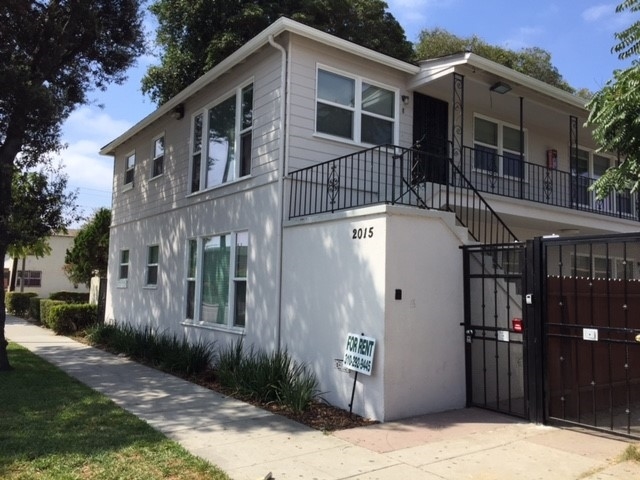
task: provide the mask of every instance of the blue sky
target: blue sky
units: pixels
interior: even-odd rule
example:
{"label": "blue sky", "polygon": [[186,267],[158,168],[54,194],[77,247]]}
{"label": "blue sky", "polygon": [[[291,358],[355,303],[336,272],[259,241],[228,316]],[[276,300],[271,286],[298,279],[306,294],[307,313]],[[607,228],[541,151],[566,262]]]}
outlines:
{"label": "blue sky", "polygon": [[[614,70],[628,66],[610,52],[615,42],[614,34],[630,25],[637,17],[614,13],[618,0],[610,3],[585,0],[526,1],[508,0],[387,0],[390,10],[405,30],[410,41],[417,41],[421,30],[439,27],[459,36],[477,35],[487,42],[516,50],[526,47],[541,47],[551,53],[553,63],[571,86],[597,91],[610,79]],[[157,61],[151,54],[138,60],[138,66],[131,69],[126,84],[111,86],[106,92],[91,92],[92,103],[75,111],[63,126],[63,138],[68,147],[59,154],[69,177],[69,187],[79,191],[78,203],[87,216],[100,207],[110,207],[113,164],[112,158],[98,155],[99,149],[155,109],[155,105],[140,92],[140,80],[148,66]]]}

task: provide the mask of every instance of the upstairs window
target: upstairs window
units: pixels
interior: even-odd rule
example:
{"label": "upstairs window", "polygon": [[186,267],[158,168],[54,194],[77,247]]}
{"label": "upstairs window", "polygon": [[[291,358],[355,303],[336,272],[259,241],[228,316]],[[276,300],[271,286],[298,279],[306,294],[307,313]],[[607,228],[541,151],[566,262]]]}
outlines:
{"label": "upstairs window", "polygon": [[131,187],[133,186],[135,166],[136,161],[135,152],[133,152],[126,156],[125,163],[125,170],[124,185]]}
{"label": "upstairs window", "polygon": [[237,89],[232,96],[228,97],[194,117],[192,141],[191,188],[192,193],[226,183],[236,179],[250,174],[253,119],[253,85],[251,84]]}
{"label": "upstairs window", "polygon": [[322,134],[348,139],[356,142],[376,145],[393,144],[395,139],[396,119],[396,92],[390,89],[375,85],[360,78],[347,76],[318,68],[317,85],[316,118],[316,132]]}
{"label": "upstairs window", "polygon": [[520,179],[524,178],[524,165],[521,156],[522,141],[520,129],[503,123],[475,116],[474,123],[474,165],[475,169],[484,171],[499,175]]}
{"label": "upstairs window", "polygon": [[153,150],[152,173],[152,178],[156,177],[163,174],[164,168],[164,152],[165,148],[164,143],[164,136],[156,138],[153,142]]}

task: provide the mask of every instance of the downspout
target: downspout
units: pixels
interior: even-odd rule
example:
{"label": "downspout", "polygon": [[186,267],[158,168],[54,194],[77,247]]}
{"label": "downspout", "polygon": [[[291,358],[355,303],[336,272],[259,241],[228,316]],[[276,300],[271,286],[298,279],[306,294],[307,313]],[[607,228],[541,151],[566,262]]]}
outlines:
{"label": "downspout", "polygon": [[283,253],[285,189],[284,188],[285,164],[286,106],[287,96],[287,53],[286,49],[275,41],[273,35],[269,35],[268,40],[270,45],[281,52],[282,63],[281,66],[281,85],[280,108],[280,134],[278,144],[279,155],[278,162],[278,195],[280,203],[277,216],[277,246],[276,273],[277,328],[276,332],[277,348],[278,353],[281,349],[282,307],[282,287],[283,275],[282,271]]}

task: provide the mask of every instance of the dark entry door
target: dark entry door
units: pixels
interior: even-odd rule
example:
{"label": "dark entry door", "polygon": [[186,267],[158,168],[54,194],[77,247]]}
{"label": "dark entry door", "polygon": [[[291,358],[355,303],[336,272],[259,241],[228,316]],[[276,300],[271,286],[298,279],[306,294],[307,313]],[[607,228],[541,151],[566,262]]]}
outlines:
{"label": "dark entry door", "polygon": [[446,160],[448,152],[448,103],[438,99],[418,93],[414,93],[414,119],[413,138],[415,148],[425,153],[415,164],[413,170],[413,183],[419,183],[427,181],[439,183],[445,183],[448,163]]}
{"label": "dark entry door", "polygon": [[632,436],[640,437],[640,237],[626,235],[547,241],[543,243],[543,277],[545,305],[543,309],[546,340],[545,370],[546,386],[546,416],[548,420],[565,422]]}
{"label": "dark entry door", "polygon": [[466,346],[467,378],[467,404],[529,419],[527,396],[526,358],[524,346],[527,330],[523,297],[523,284],[525,276],[525,245],[521,244],[468,246],[464,248],[465,288],[465,316],[464,331]]}

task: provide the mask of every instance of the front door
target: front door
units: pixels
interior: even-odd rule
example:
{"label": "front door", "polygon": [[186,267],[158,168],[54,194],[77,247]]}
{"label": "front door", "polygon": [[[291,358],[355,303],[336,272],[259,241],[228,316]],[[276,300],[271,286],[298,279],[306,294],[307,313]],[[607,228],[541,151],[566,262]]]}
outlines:
{"label": "front door", "polygon": [[425,181],[440,183],[446,183],[448,144],[447,132],[448,128],[448,103],[438,99],[418,93],[414,93],[414,121],[413,134],[414,148],[426,153],[419,156],[420,160],[413,166],[412,179],[413,183],[421,183]]}

